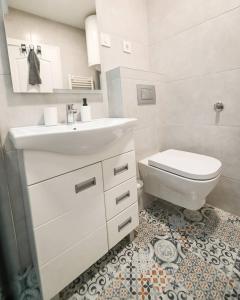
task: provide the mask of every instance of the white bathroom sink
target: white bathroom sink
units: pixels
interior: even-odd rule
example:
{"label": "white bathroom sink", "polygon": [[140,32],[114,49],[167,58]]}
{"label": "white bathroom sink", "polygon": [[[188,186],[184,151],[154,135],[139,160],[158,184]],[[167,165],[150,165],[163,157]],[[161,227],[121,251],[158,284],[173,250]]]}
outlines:
{"label": "white bathroom sink", "polygon": [[120,137],[135,126],[137,120],[130,118],[105,118],[103,119],[96,119],[89,122],[78,122],[72,125],[62,124],[55,126],[39,126],[19,127],[10,129],[10,138],[16,149],[35,150],[53,152],[77,155],[91,153],[95,153],[99,151],[99,149],[103,148],[116,139]]}

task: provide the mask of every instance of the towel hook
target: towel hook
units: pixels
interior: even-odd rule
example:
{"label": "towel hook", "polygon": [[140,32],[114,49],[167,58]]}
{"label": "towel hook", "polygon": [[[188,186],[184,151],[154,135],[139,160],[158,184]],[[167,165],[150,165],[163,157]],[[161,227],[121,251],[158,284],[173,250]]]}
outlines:
{"label": "towel hook", "polygon": [[41,55],[42,53],[41,46],[37,45],[37,51],[36,49],[37,54]]}
{"label": "towel hook", "polygon": [[27,49],[26,44],[21,44],[21,48],[20,49],[22,54],[27,54]]}

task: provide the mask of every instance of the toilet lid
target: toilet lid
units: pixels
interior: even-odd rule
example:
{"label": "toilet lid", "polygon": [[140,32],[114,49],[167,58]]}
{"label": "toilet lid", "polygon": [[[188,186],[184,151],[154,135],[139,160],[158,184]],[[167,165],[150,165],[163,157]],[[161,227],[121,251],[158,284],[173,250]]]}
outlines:
{"label": "toilet lid", "polygon": [[207,180],[212,179],[216,177],[220,174],[222,165],[219,160],[208,156],[182,151],[170,149],[156,154],[148,158],[148,163],[149,165],[175,174],[184,177],[191,179],[202,180]]}

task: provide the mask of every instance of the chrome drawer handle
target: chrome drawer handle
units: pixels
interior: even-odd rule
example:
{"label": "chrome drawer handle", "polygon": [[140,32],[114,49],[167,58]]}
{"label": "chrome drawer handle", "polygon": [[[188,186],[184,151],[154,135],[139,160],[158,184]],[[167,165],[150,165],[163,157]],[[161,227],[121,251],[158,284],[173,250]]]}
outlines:
{"label": "chrome drawer handle", "polygon": [[115,176],[123,172],[127,171],[129,167],[128,168],[128,163],[124,165],[119,167],[114,168],[114,176]]}
{"label": "chrome drawer handle", "polygon": [[121,195],[116,198],[116,204],[117,204],[126,198],[130,197],[130,191],[129,191],[125,192],[125,193]]}
{"label": "chrome drawer handle", "polygon": [[132,222],[132,217],[129,217],[127,220],[122,223],[123,224],[118,225],[118,232],[119,232],[125,227]]}
{"label": "chrome drawer handle", "polygon": [[87,180],[75,185],[75,192],[78,193],[91,187],[96,185],[96,177],[92,177],[94,178],[91,178]]}

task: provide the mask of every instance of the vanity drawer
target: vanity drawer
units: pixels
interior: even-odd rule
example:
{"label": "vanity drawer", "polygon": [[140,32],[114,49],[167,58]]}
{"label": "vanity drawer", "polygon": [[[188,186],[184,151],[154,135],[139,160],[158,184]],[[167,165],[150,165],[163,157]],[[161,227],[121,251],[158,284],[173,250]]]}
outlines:
{"label": "vanity drawer", "polygon": [[105,200],[106,214],[107,220],[109,220],[131,205],[137,201],[137,194],[136,177],[133,177],[125,182],[105,192]]}
{"label": "vanity drawer", "polygon": [[128,234],[138,226],[139,222],[138,210],[138,206],[137,202],[126,209],[118,215],[109,221],[107,222],[108,236],[109,249],[110,249],[114,246]]}
{"label": "vanity drawer", "polygon": [[103,195],[103,185],[101,163],[98,163],[63,175],[62,175],[28,187],[29,196],[33,225],[35,227],[42,225],[73,210],[79,210],[79,219],[81,216],[89,206],[98,208],[104,206]]}
{"label": "vanity drawer", "polygon": [[135,151],[130,151],[132,152],[125,153],[121,155],[108,159],[102,162],[103,167],[104,189],[104,190],[108,190],[132,177],[136,176],[136,174]]}

